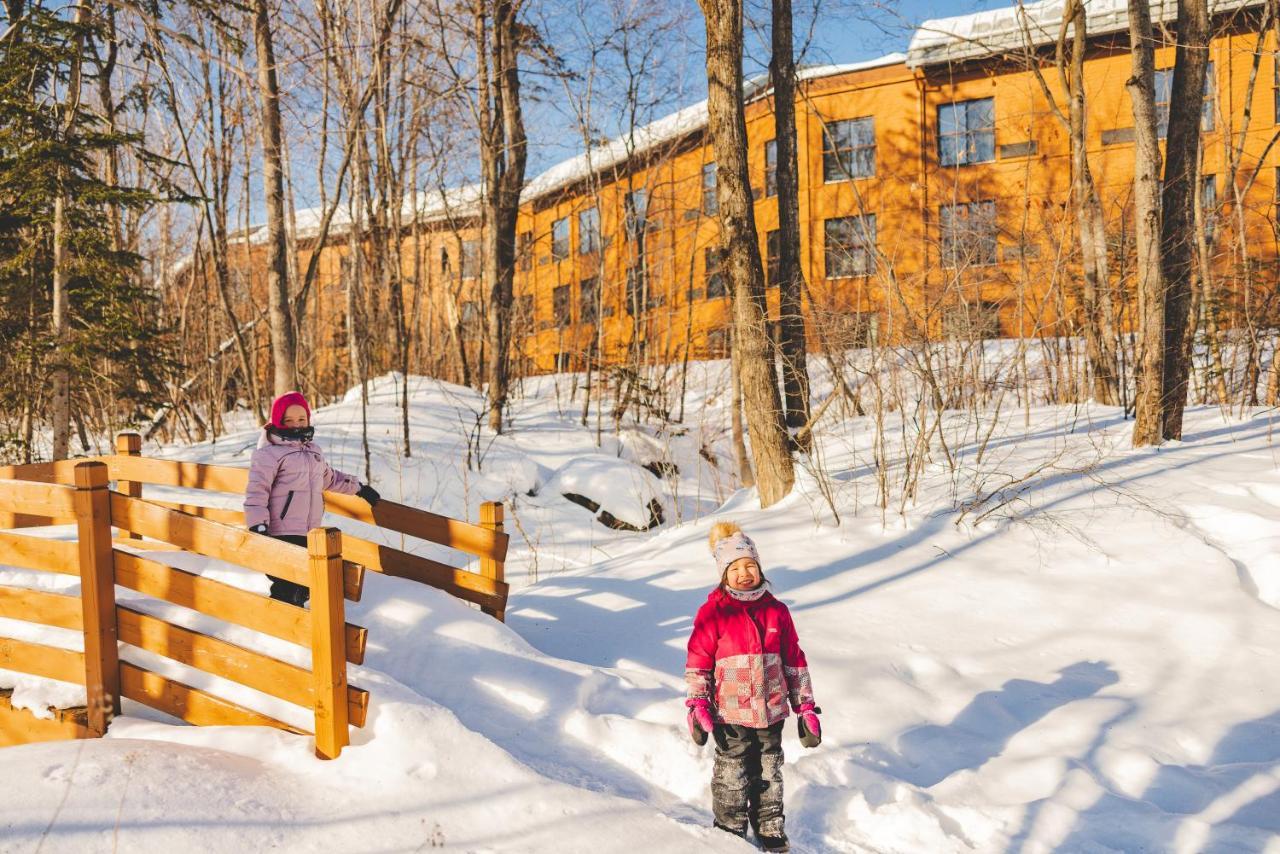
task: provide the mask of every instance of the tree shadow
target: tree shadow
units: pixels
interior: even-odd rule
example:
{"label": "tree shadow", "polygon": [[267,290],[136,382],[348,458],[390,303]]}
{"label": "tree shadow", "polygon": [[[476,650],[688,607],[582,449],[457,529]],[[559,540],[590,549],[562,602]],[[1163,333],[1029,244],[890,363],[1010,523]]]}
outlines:
{"label": "tree shadow", "polygon": [[1052,683],[1012,678],[996,690],[980,692],[948,725],[922,725],[906,731],[897,740],[896,751],[876,745],[867,755],[884,772],[920,788],[930,788],[961,770],[975,771],[1001,754],[1008,743],[1017,733],[1029,727],[1054,710],[1075,701],[1090,697],[1119,680],[1118,674],[1105,662],[1081,661],[1061,669]]}
{"label": "tree shadow", "polygon": [[[1078,814],[1068,836],[1056,847],[1064,851],[1093,850],[1103,846],[1125,850],[1221,852],[1220,854],[1261,851],[1280,833],[1280,788],[1274,782],[1280,770],[1280,711],[1235,725],[1221,738],[1205,765],[1163,764],[1137,799],[1107,790],[1093,805]],[[1095,779],[1105,782],[1106,776],[1098,767],[1093,749],[1080,762]],[[1018,842],[1023,842],[1032,822],[1028,821]],[[1097,740],[1102,741],[1110,724],[1100,732]]]}

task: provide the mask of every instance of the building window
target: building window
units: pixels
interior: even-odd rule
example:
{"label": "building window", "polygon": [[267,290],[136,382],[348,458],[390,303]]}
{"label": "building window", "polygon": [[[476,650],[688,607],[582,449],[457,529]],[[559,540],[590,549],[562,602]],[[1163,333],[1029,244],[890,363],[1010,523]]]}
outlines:
{"label": "building window", "polygon": [[578,213],[579,241],[579,254],[586,255],[597,252],[600,248],[600,227],[599,210],[594,206]]}
{"label": "building window", "polygon": [[527,271],[531,268],[533,251],[533,236],[531,231],[523,231],[518,234],[517,239],[517,248],[518,268],[522,271]]}
{"label": "building window", "polygon": [[718,247],[706,247],[704,251],[704,272],[705,292],[706,298],[718,298],[727,295],[727,282],[724,269],[726,251]]}
{"label": "building window", "polygon": [[997,241],[996,208],[994,200],[942,206],[939,210],[942,267],[958,268],[995,264],[997,259]]}
{"label": "building window", "polygon": [[598,282],[597,277],[590,277],[579,281],[579,316],[582,323],[594,323],[597,317],[598,299],[599,299]]}
{"label": "building window", "polygon": [[[1167,137],[1173,74],[1173,68],[1155,70],[1155,104],[1157,115],[1158,135],[1161,140]],[[1201,127],[1202,132],[1211,132],[1215,127],[1214,105],[1214,64],[1210,61],[1207,66],[1202,100]]]}
{"label": "building window", "polygon": [[702,197],[702,211],[704,215],[711,216],[715,215],[718,211],[717,186],[717,167],[715,162],[703,164],[701,189]]}
{"label": "building window", "polygon": [[875,175],[875,143],[873,118],[867,117],[825,123],[823,134],[823,170],[825,182],[835,182]]}
{"label": "building window", "polygon": [[628,192],[624,197],[625,219],[626,232],[629,239],[636,240],[644,234],[646,226],[648,200],[646,191],[642,188]]}
{"label": "building window", "polygon": [[728,358],[731,345],[729,330],[721,328],[708,331],[706,336],[707,346],[707,354],[709,358],[718,359]]}
{"label": "building window", "polygon": [[467,279],[473,279],[479,275],[480,267],[480,245],[478,240],[464,240],[462,244],[462,278]]}
{"label": "building window", "polygon": [[478,302],[469,300],[461,303],[460,322],[462,329],[462,335],[464,339],[476,339],[482,336],[482,320]]}
{"label": "building window", "polygon": [[765,271],[767,287],[777,286],[780,282],[780,243],[781,237],[780,230],[776,229],[766,232],[766,262]]}
{"label": "building window", "polygon": [[533,296],[529,294],[515,296],[512,312],[512,325],[514,329],[521,330],[521,334],[535,329],[535,316]]}
{"label": "building window", "polygon": [[1206,243],[1212,243],[1216,235],[1218,224],[1218,201],[1216,185],[1216,175],[1207,175],[1202,177],[1200,201],[1203,232]]}
{"label": "building window", "polygon": [[764,196],[772,197],[777,195],[777,149],[776,140],[770,140],[764,143]]}
{"label": "building window", "polygon": [[570,285],[565,284],[554,288],[553,293],[553,323],[562,329],[572,324],[571,291]]}
{"label": "building window", "polygon": [[1280,54],[1276,54],[1273,59],[1273,100],[1274,124],[1280,124]]}
{"label": "building window", "polygon": [[827,278],[835,278],[870,275],[874,270],[874,250],[876,242],[876,223],[874,213],[864,215],[824,220],[824,243],[825,273]]}
{"label": "building window", "polygon": [[994,98],[987,98],[939,105],[938,112],[939,157],[942,165],[950,166],[990,161],[995,159],[994,124]]}
{"label": "building window", "polygon": [[977,300],[969,303],[948,308],[943,312],[943,332],[949,339],[980,340],[1000,338],[999,303],[981,300]]}
{"label": "building window", "polygon": [[554,221],[552,225],[552,257],[556,260],[562,260],[568,257],[570,253],[570,226],[568,217],[563,217]]}
{"label": "building window", "polygon": [[441,272],[442,278],[447,281],[452,278],[452,269],[450,255],[447,247],[441,247]]}

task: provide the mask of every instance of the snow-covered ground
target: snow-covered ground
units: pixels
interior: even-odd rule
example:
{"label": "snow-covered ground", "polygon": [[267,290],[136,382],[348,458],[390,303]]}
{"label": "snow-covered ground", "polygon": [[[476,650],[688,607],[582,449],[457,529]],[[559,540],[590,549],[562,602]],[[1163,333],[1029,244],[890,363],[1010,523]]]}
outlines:
{"label": "snow-covered ground", "polygon": [[[797,492],[767,512],[734,484],[724,364],[694,365],[684,425],[665,434],[634,425],[615,435],[608,417],[597,448],[594,416],[584,428],[568,376],[527,382],[509,435],[467,441],[482,405],[475,392],[414,378],[411,390],[412,457],[399,455],[396,377],[372,385],[374,483],[386,496],[473,520],[481,500],[507,499],[513,590],[505,626],[430,588],[374,576],[348,618],[370,628],[367,662],[351,678],[373,694],[368,725],[336,762],[313,760],[309,739],[268,730],[181,727],[131,703],[105,739],[0,750],[0,851],[181,850],[746,851],[749,845],[710,831],[710,750],[690,743],[683,724],[683,650],[695,610],[717,580],[704,540],[711,519],[731,515],[756,539],[776,594],[791,606],[823,709],[824,744],[807,752],[786,728],[788,831],[798,852],[1280,851],[1280,468],[1270,411],[1231,417],[1206,407],[1189,411],[1185,442],[1134,452],[1118,410],[1068,407],[1009,408],[976,430],[964,412],[949,418],[954,472],[937,455],[905,515],[875,507],[872,419],[824,418],[818,435],[822,466],[802,471]],[[357,396],[317,412],[318,438],[340,468],[363,474]],[[257,435],[247,427],[212,444],[147,450],[170,457],[246,465]],[[246,690],[213,685],[240,702],[304,724],[306,713]],[[643,528],[656,498],[666,522],[645,534],[613,530],[598,521],[602,511]],[[225,629],[224,635],[305,663],[303,650]],[[0,673],[0,686],[21,682],[15,700],[51,697],[49,686]],[[263,578],[207,563],[195,568],[262,590]],[[67,583],[13,570],[0,572],[3,583]],[[31,636],[21,624],[0,620],[0,635]],[[564,491],[589,498],[597,509],[563,498]],[[960,518],[967,501],[995,494]],[[893,415],[885,435],[901,435]]]}

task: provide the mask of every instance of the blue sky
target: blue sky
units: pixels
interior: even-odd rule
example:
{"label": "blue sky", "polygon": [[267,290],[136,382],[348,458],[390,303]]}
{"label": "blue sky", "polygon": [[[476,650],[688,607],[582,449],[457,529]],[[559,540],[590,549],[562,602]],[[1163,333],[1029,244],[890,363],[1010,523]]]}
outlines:
{"label": "blue sky", "polygon": [[[805,52],[797,59],[804,64],[846,63],[870,59],[897,51],[905,51],[914,27],[922,21],[1011,6],[1015,0],[820,0],[794,0],[796,49]],[[647,95],[653,102],[637,120],[640,125],[704,98],[706,91],[703,45],[703,22],[695,0],[677,0],[663,9],[684,17],[683,44],[665,51],[659,81]],[[528,173],[531,178],[561,160],[581,152],[582,144],[558,89],[550,86],[529,104],[526,115],[531,146]],[[766,72],[769,53],[767,29],[749,30],[744,62],[747,76]],[[597,117],[598,132],[605,136],[618,136],[628,126],[617,108],[614,115]],[[567,20],[543,25],[563,42],[572,40],[569,30],[579,28],[581,20]],[[746,0],[748,17],[768,22],[770,0]],[[609,92],[600,92],[600,113],[605,113]],[[811,27],[815,1],[818,5],[818,26]],[[531,92],[537,88],[536,73],[529,78]],[[812,31],[812,41],[805,45]]]}

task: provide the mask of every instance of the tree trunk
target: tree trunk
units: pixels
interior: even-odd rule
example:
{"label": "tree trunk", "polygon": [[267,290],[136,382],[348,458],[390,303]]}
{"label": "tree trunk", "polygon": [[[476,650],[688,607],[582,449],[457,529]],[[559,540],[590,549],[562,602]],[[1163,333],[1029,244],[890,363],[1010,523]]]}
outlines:
{"label": "tree trunk", "polygon": [[295,329],[291,317],[288,289],[288,251],[285,224],[282,155],[282,132],[278,84],[270,18],[267,0],[256,0],[254,28],[261,123],[263,162],[262,168],[267,224],[267,290],[272,347],[273,379],[274,394],[280,395],[297,388]]}
{"label": "tree trunk", "polygon": [[741,0],[700,0],[706,23],[709,128],[717,165],[717,192],[723,245],[727,254],[726,271],[730,281],[734,316],[734,334],[761,507],[768,507],[789,494],[794,482],[794,472],[778,387],[774,347],[768,332],[763,278],[746,157],[747,140],[742,97],[743,20]]}
{"label": "tree trunk", "polygon": [[743,403],[742,389],[737,349],[736,344],[731,347],[730,361],[732,393],[731,400],[731,438],[735,451],[740,484],[742,488],[753,488],[756,484],[745,442],[742,417]]}
{"label": "tree trunk", "polygon": [[802,428],[810,419],[810,396],[807,364],[805,320],[802,312],[803,272],[800,259],[799,188],[795,107],[795,70],[793,49],[791,0],[772,0],[772,51],[769,71],[774,93],[774,115],[777,167],[776,173],[779,228],[779,271],[780,341],[786,420],[789,428]]}
{"label": "tree trunk", "polygon": [[1147,0],[1129,0],[1130,43],[1133,72],[1126,84],[1131,99],[1135,131],[1134,201],[1136,218],[1135,237],[1137,264],[1138,340],[1135,362],[1136,378],[1134,446],[1160,444],[1162,432],[1162,386],[1165,335],[1164,291],[1161,261],[1159,172],[1161,163],[1154,96],[1154,64],[1152,24]]}
{"label": "tree trunk", "polygon": [[480,67],[481,133],[481,168],[485,192],[482,221],[483,275],[488,302],[488,387],[489,427],[501,433],[509,383],[510,331],[517,217],[527,158],[527,144],[520,101],[517,6],[510,0],[492,0],[492,23],[489,27],[484,9],[476,15],[477,58]]}
{"label": "tree trunk", "polygon": [[1069,76],[1069,134],[1072,163],[1072,196],[1075,205],[1084,282],[1083,297],[1085,343],[1092,381],[1092,397],[1103,405],[1118,405],[1119,393],[1114,344],[1117,340],[1109,274],[1105,222],[1101,203],[1091,171],[1087,146],[1087,115],[1084,76],[1084,63],[1087,46],[1087,13],[1082,0],[1073,0],[1068,11],[1073,29]]}
{"label": "tree trunk", "polygon": [[1191,357],[1190,339],[1187,334],[1195,273],[1195,202],[1199,189],[1199,160],[1203,95],[1208,59],[1209,23],[1208,0],[1178,0],[1176,31],[1178,35],[1170,99],[1162,205],[1162,229],[1161,238],[1165,288],[1161,435],[1164,440],[1181,439]]}

